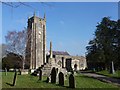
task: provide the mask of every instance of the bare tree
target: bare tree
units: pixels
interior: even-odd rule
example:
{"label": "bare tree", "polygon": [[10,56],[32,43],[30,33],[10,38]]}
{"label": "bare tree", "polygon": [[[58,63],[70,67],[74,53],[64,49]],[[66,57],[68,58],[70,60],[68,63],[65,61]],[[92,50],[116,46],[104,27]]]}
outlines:
{"label": "bare tree", "polygon": [[24,69],[25,62],[26,50],[26,44],[28,40],[27,34],[28,36],[27,31],[27,29],[25,28],[24,30],[20,31],[16,32],[18,31],[9,31],[7,35],[6,37],[5,35],[7,47],[7,52],[11,52],[17,54],[20,58],[23,64],[22,67]]}

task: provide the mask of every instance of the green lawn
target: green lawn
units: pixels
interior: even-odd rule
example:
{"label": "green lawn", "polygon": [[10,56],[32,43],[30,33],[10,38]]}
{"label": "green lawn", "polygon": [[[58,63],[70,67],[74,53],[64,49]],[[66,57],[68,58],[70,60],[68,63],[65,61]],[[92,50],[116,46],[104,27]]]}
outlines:
{"label": "green lawn", "polygon": [[[69,83],[68,78],[65,82],[65,86],[63,87],[61,87],[56,84],[54,84],[43,82],[46,78],[47,77],[43,77],[43,80],[42,81],[38,81],[38,77],[33,76],[29,75],[17,75],[17,79],[16,86],[12,86],[8,85],[13,83],[12,82],[14,74],[13,72],[9,72],[6,77],[4,72],[2,72],[2,88],[65,88],[69,86],[68,81]],[[95,79],[87,77],[82,75],[77,75],[79,76],[75,76],[76,88],[119,88],[116,86],[111,84],[105,83]]]}
{"label": "green lawn", "polygon": [[111,77],[118,78],[120,78],[120,70],[115,71],[115,74],[110,74],[109,71],[105,70],[97,72],[96,73],[104,75]]}

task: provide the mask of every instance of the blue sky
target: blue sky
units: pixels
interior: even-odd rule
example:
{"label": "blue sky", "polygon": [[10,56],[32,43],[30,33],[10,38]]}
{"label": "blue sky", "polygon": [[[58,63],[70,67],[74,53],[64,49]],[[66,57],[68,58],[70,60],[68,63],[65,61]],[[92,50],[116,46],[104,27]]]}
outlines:
{"label": "blue sky", "polygon": [[[97,22],[100,22],[102,18],[106,16],[110,16],[112,20],[117,20],[118,18],[118,3],[116,2],[75,2],[77,3],[69,2],[64,3],[60,2],[55,2],[43,4],[39,3],[35,3],[31,2],[32,3],[25,3],[37,9],[36,11],[36,15],[42,17],[43,17],[45,11],[46,15],[47,21],[46,25],[47,23],[47,48],[49,51],[49,44],[51,40],[53,43],[53,50],[66,51],[67,51],[72,55],[85,55],[86,50],[85,48],[88,44],[89,40],[90,40],[95,36],[93,35],[96,28]],[[5,39],[4,36],[8,33],[6,32],[15,30],[19,31],[24,29],[24,27],[27,27],[27,20],[28,16],[32,16],[34,12],[34,10],[33,9],[23,5],[20,5],[20,6],[16,8],[12,8],[8,6],[3,4],[2,7],[2,31],[3,29],[2,36],[2,42],[5,43]],[[12,3],[15,5],[19,5],[19,3]]]}

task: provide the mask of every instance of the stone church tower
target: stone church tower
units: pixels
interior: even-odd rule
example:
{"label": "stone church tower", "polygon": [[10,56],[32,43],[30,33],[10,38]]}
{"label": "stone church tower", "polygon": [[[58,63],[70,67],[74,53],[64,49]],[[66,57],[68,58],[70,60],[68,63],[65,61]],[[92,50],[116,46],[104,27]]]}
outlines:
{"label": "stone church tower", "polygon": [[46,63],[46,17],[44,14],[44,18],[41,18],[37,17],[34,13],[34,16],[28,19],[28,27],[27,25],[28,33],[27,31],[28,37],[27,41],[26,54],[26,65],[31,69],[36,69],[45,63]]}

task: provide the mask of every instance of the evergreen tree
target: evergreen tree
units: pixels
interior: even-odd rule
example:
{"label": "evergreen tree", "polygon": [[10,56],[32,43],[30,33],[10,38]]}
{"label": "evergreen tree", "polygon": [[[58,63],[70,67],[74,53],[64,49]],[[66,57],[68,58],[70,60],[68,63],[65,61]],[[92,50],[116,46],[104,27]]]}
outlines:
{"label": "evergreen tree", "polygon": [[91,63],[98,62],[104,62],[106,69],[109,69],[110,65],[112,61],[118,66],[117,63],[119,62],[120,56],[120,20],[116,21],[110,20],[110,18],[108,17],[104,17],[100,23],[99,22],[97,26],[96,26],[97,28],[95,32],[95,38],[89,42],[89,46],[86,47],[87,51],[87,58],[88,62],[93,62]]}

